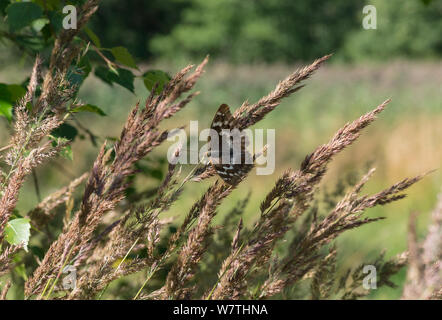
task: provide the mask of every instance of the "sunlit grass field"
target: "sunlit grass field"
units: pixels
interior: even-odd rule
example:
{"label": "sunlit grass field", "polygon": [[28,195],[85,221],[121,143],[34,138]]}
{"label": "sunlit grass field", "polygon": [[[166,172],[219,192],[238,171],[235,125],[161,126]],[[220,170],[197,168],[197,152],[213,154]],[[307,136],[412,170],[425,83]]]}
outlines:
{"label": "sunlit grass field", "polygon": [[[406,177],[414,176],[432,169],[439,169],[442,164],[442,87],[442,63],[397,61],[389,64],[357,65],[345,65],[333,64],[323,67],[307,82],[307,86],[289,98],[254,128],[276,129],[276,170],[271,176],[256,176],[254,171],[247,179],[223,204],[215,223],[221,221],[222,214],[226,212],[251,191],[251,198],[244,217],[246,225],[252,225],[259,213],[259,202],[270,189],[279,175],[288,168],[297,169],[305,156],[317,146],[328,141],[338,128],[375,107],[387,98],[392,98],[392,102],[373,125],[367,129],[355,144],[340,154],[331,165],[322,185],[325,190],[332,192],[339,180],[343,180],[350,173],[363,174],[369,165],[377,168],[376,174],[364,190],[368,193],[376,192]],[[355,267],[362,262],[375,258],[385,248],[387,258],[406,249],[408,216],[413,211],[421,212],[418,228],[421,235],[425,231],[428,214],[436,202],[436,196],[442,186],[442,173],[438,170],[409,190],[407,198],[387,206],[371,209],[366,214],[370,216],[387,216],[386,220],[379,221],[348,232],[338,239],[338,255],[342,267]],[[297,66],[279,65],[234,66],[219,62],[212,62],[196,88],[202,93],[172,121],[166,122],[164,127],[173,128],[189,124],[189,120],[199,120],[199,130],[208,127],[217,108],[222,103],[228,103],[232,109],[239,107],[244,100],[255,101],[268,92]],[[148,94],[141,80],[137,81],[135,95],[120,87],[110,87],[95,78],[89,78],[83,87],[80,96],[86,102],[98,105],[109,115],[103,118],[93,114],[83,114],[76,116],[82,125],[101,137],[100,143],[107,137],[117,137],[129,111],[137,101],[145,99]],[[98,151],[87,138],[76,140],[73,146],[74,162],[58,159],[36,172],[43,197],[90,168]],[[195,200],[199,198],[211,180],[203,183],[189,184],[181,198],[166,214],[179,219],[185,215]],[[31,178],[22,190],[19,210],[25,212],[37,204],[34,184]],[[404,269],[395,279],[399,286],[395,289],[381,288],[374,291],[370,298],[399,298],[405,274]],[[26,74],[16,66],[6,67],[0,75],[0,82],[22,82]],[[142,178],[135,181],[142,190],[158,185],[159,180]],[[178,70],[178,66],[158,64],[144,66],[142,70],[151,68],[167,70],[172,73]],[[164,158],[171,142],[167,142],[151,156]],[[1,145],[6,144],[7,123],[1,119]],[[192,165],[185,165],[184,171],[191,169]]]}

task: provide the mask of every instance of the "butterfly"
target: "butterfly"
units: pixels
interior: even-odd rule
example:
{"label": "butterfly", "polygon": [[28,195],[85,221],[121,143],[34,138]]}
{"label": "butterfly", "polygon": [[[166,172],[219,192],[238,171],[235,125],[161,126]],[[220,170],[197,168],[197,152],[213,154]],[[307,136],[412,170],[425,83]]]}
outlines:
{"label": "butterfly", "polygon": [[211,127],[213,134],[217,134],[218,139],[210,139],[210,150],[211,164],[216,172],[223,181],[231,185],[237,185],[243,178],[253,167],[253,161],[246,161],[252,158],[250,154],[246,149],[247,143],[247,137],[241,136],[240,144],[238,149],[238,141],[234,142],[235,135],[231,134],[236,127],[236,122],[230,111],[229,105],[222,104],[217,111],[211,124]]}

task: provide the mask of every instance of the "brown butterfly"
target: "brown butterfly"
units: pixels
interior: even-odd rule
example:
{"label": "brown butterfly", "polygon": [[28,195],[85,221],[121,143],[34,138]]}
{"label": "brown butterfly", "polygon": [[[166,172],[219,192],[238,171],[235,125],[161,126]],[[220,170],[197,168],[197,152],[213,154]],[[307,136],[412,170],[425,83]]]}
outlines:
{"label": "brown butterfly", "polygon": [[[253,163],[248,163],[247,159],[250,159],[250,153],[246,150],[247,142],[246,136],[241,138],[239,151],[235,146],[234,137],[230,134],[235,128],[235,120],[231,113],[228,105],[222,104],[217,111],[212,122],[211,127],[218,135],[218,143],[216,146],[216,139],[211,139],[210,150],[211,164],[222,180],[231,185],[237,185],[243,178],[253,167]],[[235,155],[235,151],[241,153]]]}

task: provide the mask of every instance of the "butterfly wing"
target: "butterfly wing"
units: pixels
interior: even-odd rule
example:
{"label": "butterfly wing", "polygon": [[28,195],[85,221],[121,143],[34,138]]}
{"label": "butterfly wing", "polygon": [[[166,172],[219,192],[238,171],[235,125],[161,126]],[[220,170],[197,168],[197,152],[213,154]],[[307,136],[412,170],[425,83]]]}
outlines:
{"label": "butterfly wing", "polygon": [[[211,127],[218,135],[218,142],[216,145],[216,140],[212,141],[210,145],[211,159],[211,163],[219,176],[227,183],[231,185],[235,185],[240,182],[245,175],[252,169],[253,164],[246,164],[245,162],[247,150],[246,149],[246,143],[245,139],[241,139],[241,160],[239,164],[232,164],[233,150],[233,140],[231,136],[223,138],[223,130],[233,130],[235,127],[235,120],[231,114],[229,106],[225,104],[222,104],[217,111],[212,122]],[[229,155],[230,163],[223,163],[223,150],[229,150]]]}

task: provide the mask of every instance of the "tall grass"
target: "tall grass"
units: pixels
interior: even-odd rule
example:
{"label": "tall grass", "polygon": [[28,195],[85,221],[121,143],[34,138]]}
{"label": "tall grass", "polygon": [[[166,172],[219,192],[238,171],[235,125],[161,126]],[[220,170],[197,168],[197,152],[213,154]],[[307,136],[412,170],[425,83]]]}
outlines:
{"label": "tall grass", "polygon": [[[425,174],[402,180],[380,191],[362,195],[362,189],[375,172],[372,167],[359,179],[349,179],[320,204],[321,181],[335,157],[359,138],[362,131],[374,121],[391,101],[387,99],[372,110],[339,128],[328,142],[317,147],[307,154],[297,170],[287,169],[261,200],[251,227],[245,226],[241,217],[251,195],[240,201],[218,226],[214,222],[218,215],[220,205],[249,179],[246,175],[232,185],[220,180],[211,166],[198,165],[185,176],[179,165],[171,163],[159,186],[151,193],[135,190],[137,197],[129,197],[128,192],[137,173],[137,163],[146,158],[165,141],[168,131],[161,128],[164,120],[172,118],[190,103],[199,92],[192,92],[208,62],[207,58],[197,66],[188,66],[177,72],[159,94],[153,89],[147,99],[132,109],[115,143],[104,142],[92,166],[88,171],[45,199],[27,214],[40,239],[42,256],[38,257],[35,251],[23,252],[22,245],[12,245],[4,241],[4,230],[14,213],[25,179],[44,161],[54,158],[70,141],[52,138],[51,132],[69,119],[73,89],[66,81],[67,68],[80,50],[72,41],[77,31],[71,30],[61,32],[52,52],[49,69],[42,72],[40,59],[36,60],[25,97],[15,106],[14,130],[9,142],[2,149],[2,171],[0,209],[0,239],[2,246],[0,257],[0,275],[10,275],[17,292],[21,291],[26,299],[89,299],[112,298],[151,299],[257,299],[280,298],[347,299],[365,297],[371,292],[362,286],[364,264],[341,275],[337,272],[337,254],[339,250],[335,240],[344,233],[367,224],[379,222],[384,217],[368,217],[364,214],[367,209],[386,205],[404,198],[404,191],[423,178]],[[325,56],[302,68],[296,70],[278,84],[275,89],[254,103],[244,102],[234,113],[235,124],[241,129],[255,125],[271,112],[285,112],[278,107],[281,102],[302,88],[304,83],[331,56]],[[415,238],[409,241],[412,266],[425,274],[425,281],[411,272],[404,297],[440,298],[440,279],[432,276],[440,270],[440,252],[432,248],[427,249],[423,263],[419,261]],[[372,263],[378,270],[378,286],[394,286],[390,279],[407,263],[407,252],[387,260],[381,255]],[[165,214],[183,195],[185,189],[201,186],[209,179],[214,180],[199,199],[191,199],[194,203],[187,213],[176,219]],[[74,290],[61,286],[65,266],[73,266],[77,273]],[[89,0],[81,9],[79,24],[81,28],[96,10],[97,1]],[[16,254],[21,256],[29,275],[23,283],[14,277]],[[429,238],[433,239],[438,233],[440,221],[437,208],[435,216],[435,227],[430,230]],[[0,297],[6,299],[11,282],[3,286]],[[64,204],[62,221],[56,211]],[[178,148],[174,156],[178,158],[182,149]],[[47,228],[52,222],[56,232]],[[41,85],[41,94],[36,90]]]}

